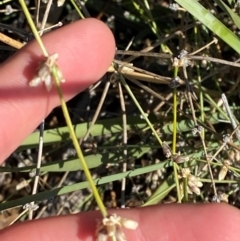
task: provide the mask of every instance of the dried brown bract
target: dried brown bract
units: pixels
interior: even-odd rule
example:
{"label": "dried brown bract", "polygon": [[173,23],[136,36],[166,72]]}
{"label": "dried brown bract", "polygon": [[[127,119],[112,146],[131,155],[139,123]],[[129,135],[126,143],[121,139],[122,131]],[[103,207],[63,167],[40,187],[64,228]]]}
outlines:
{"label": "dried brown bract", "polygon": [[65,80],[62,75],[61,71],[59,69],[56,64],[56,62],[58,58],[58,54],[56,53],[52,55],[47,57],[45,61],[42,62],[38,68],[36,73],[32,80],[29,82],[29,86],[34,87],[38,86],[41,82],[44,82],[47,90],[50,91],[52,87],[52,68],[55,67],[57,68],[57,73],[59,81],[64,82],[65,82]]}
{"label": "dried brown bract", "polygon": [[229,169],[230,163],[231,165],[230,161],[226,160],[224,160],[223,163],[223,165],[220,171],[218,176],[218,180],[224,180],[226,176]]}

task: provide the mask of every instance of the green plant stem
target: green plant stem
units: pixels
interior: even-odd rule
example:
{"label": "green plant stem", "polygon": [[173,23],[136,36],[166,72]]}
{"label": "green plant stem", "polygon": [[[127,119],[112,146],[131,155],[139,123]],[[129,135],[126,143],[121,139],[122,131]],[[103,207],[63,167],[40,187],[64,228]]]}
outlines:
{"label": "green plant stem", "polygon": [[19,2],[21,6],[26,17],[32,31],[45,57],[48,57],[49,55],[43,43],[34,23],[29,12],[25,3],[24,0],[19,0]]}
{"label": "green plant stem", "polygon": [[184,202],[188,202],[188,187],[187,180],[188,182],[187,178],[183,178],[183,189],[184,195],[183,199],[184,197]]}
{"label": "green plant stem", "polygon": [[126,89],[129,94],[137,107],[144,118],[152,131],[157,140],[162,147],[162,141],[152,125],[145,113],[139,104],[131,90],[125,80],[124,78],[120,73],[120,79],[123,85]]}
{"label": "green plant stem", "polygon": [[72,4],[77,12],[79,14],[80,18],[84,19],[85,17],[84,16],[81,12],[77,4],[76,4],[74,0],[70,0]]}
{"label": "green plant stem", "polygon": [[67,125],[69,129],[70,136],[72,140],[78,156],[79,158],[80,164],[81,164],[87,179],[92,190],[98,206],[104,218],[108,215],[105,207],[103,203],[96,187],[93,180],[90,172],[84,158],[82,151],[80,147],[74,131],[72,122],[71,121],[63,95],[62,90],[60,85],[60,81],[59,81],[56,67],[55,66],[52,70],[52,71],[59,96],[62,109]]}
{"label": "green plant stem", "polygon": [[[143,2],[145,6],[146,10],[145,9],[145,14],[143,14],[143,15],[147,14],[145,15],[148,15],[147,22],[148,22],[150,27],[154,33],[155,33],[159,40],[160,40],[160,34],[156,23],[152,15],[151,10],[149,5],[148,0],[143,0]],[[149,20],[150,18],[150,22]]]}
{"label": "green plant stem", "polygon": [[206,102],[206,98],[212,106],[217,109],[222,116],[225,117],[225,120],[230,121],[230,120],[227,114],[221,109],[211,97],[212,96],[208,95],[205,91],[204,94],[205,100]]}
{"label": "green plant stem", "polygon": [[176,88],[174,88],[173,93],[173,136],[172,151],[174,155],[176,153],[176,149],[177,135],[177,92]]}
{"label": "green plant stem", "polygon": [[[172,152],[174,154],[176,154],[176,150],[177,134],[177,92],[175,87],[173,90],[173,135]],[[177,78],[178,76],[178,68],[176,65],[174,68],[174,78]]]}
{"label": "green plant stem", "polygon": [[[198,63],[196,63],[196,67],[197,73],[198,78],[197,78],[199,89],[199,95],[200,105],[201,109],[200,107],[201,116],[201,120],[204,124],[205,119],[204,106],[204,99],[202,87],[202,80],[200,72],[200,67]],[[195,26],[194,28],[195,38],[195,43],[197,49],[198,47],[198,27]],[[202,134],[202,139],[205,140],[205,129],[203,128],[202,132],[201,136]]]}
{"label": "green plant stem", "polygon": [[[176,154],[176,150],[177,134],[177,91],[175,87],[173,90],[173,136],[172,149],[172,153],[175,154]],[[176,185],[177,190],[178,202],[179,203],[181,203],[181,195],[179,182],[178,175],[178,165],[173,160],[174,177]],[[174,78],[177,78],[178,76],[178,68],[176,65],[174,68]]]}
{"label": "green plant stem", "polygon": [[181,203],[181,192],[179,182],[178,175],[178,171],[179,167],[178,167],[177,163],[173,162],[174,176],[175,181],[177,190],[178,203]]}

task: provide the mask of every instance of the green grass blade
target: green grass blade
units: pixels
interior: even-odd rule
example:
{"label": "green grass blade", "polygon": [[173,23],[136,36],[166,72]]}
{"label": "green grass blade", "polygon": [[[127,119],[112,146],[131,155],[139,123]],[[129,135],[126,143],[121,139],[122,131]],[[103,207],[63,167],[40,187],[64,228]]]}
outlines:
{"label": "green grass blade", "polygon": [[238,53],[240,53],[240,39],[230,30],[212,14],[211,13],[210,11],[203,7],[200,3],[195,0],[177,0],[175,1],[183,7],[196,18],[200,21],[207,27],[224,41],[230,46]]}
{"label": "green grass blade", "polygon": [[[89,169],[92,169],[98,167],[103,164],[112,163],[118,163],[124,159],[123,153],[119,150],[119,146],[118,148],[118,152],[114,152],[114,150],[110,151],[107,151],[107,153],[97,154],[95,154],[84,156],[86,162]],[[80,164],[78,159],[74,158],[75,159],[63,160],[59,160],[48,163],[42,165],[40,171],[43,172],[61,172],[83,170],[81,165]],[[140,157],[144,154],[149,152],[152,148],[153,147],[142,147],[136,146],[135,148],[133,147],[127,147],[128,152],[131,157],[134,158],[138,158]],[[19,168],[17,167],[1,167],[0,165],[0,172],[31,172],[31,171],[36,169],[36,166],[28,166]],[[108,147],[104,148],[106,150],[107,148]]]}
{"label": "green grass blade", "polygon": [[222,1],[220,0],[214,0],[222,10],[226,12],[232,20],[236,26],[240,29],[240,17]]}
{"label": "green grass blade", "polygon": [[172,176],[171,174],[157,189],[154,193],[145,204],[141,206],[147,206],[157,204],[164,199],[173,188],[175,188],[176,185],[173,174]]}
{"label": "green grass blade", "polygon": [[[97,121],[92,130],[91,135],[93,136],[97,136],[109,134],[114,134],[122,132],[122,122],[121,118],[112,118],[112,119]],[[47,145],[63,141],[70,141],[68,127],[60,127],[62,128],[57,128],[44,131],[44,145]],[[144,119],[141,119],[140,116],[129,116],[128,119],[127,130],[131,130],[135,129],[140,131],[148,127],[148,126]],[[38,132],[34,132],[27,137],[24,141],[19,149],[20,150],[32,147],[38,146],[39,136]],[[189,120],[179,120],[177,124],[177,132],[180,133],[184,132],[189,131],[194,127],[193,121]],[[75,132],[77,137],[80,138],[84,137],[85,134],[89,125],[88,123],[83,123],[74,126]],[[219,119],[227,119],[219,113],[210,114],[209,121],[213,124],[219,123]],[[172,123],[168,124],[164,124],[162,129],[162,133],[167,134],[172,134],[174,128]],[[159,122],[155,116],[149,116],[148,118],[151,123]]]}
{"label": "green grass blade", "polygon": [[[36,202],[52,198],[52,197],[59,196],[64,194],[82,189],[88,188],[89,186],[89,182],[87,181],[85,182],[78,183],[71,185],[62,187],[50,190],[51,191],[45,191],[34,195],[30,195],[25,197],[3,203],[0,204],[0,211],[10,208],[19,206],[34,201]],[[119,180],[126,178],[132,177],[150,172],[158,170],[162,168],[166,168],[170,165],[169,161],[164,161],[166,162],[163,162],[146,167],[140,168],[122,173],[111,175],[97,179],[93,180],[95,185],[100,185]]]}

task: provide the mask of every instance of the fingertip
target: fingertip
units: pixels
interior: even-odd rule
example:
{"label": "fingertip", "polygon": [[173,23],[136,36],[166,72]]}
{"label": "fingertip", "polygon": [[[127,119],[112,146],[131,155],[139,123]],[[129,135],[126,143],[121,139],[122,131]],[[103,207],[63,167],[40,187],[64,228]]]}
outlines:
{"label": "fingertip", "polygon": [[[240,219],[239,210],[228,205],[220,204],[203,204],[198,205],[184,204],[178,205],[175,204],[171,205],[159,205],[148,207],[132,209],[111,210],[110,213],[116,213],[120,216],[138,222],[138,228],[135,230],[124,229],[127,240],[149,241],[162,240],[174,241],[178,240],[191,241],[193,240],[198,241],[214,241],[225,240],[238,241],[240,238],[239,231],[238,233]],[[101,220],[101,216],[99,212],[89,212],[87,213],[81,213],[77,215],[64,216],[38,220],[16,225],[4,231],[0,232],[0,238],[7,241],[9,240],[13,241],[30,240],[40,241],[51,240],[76,240],[95,240],[96,236],[96,227],[97,220]],[[26,232],[28,232],[28,239],[26,239]]]}

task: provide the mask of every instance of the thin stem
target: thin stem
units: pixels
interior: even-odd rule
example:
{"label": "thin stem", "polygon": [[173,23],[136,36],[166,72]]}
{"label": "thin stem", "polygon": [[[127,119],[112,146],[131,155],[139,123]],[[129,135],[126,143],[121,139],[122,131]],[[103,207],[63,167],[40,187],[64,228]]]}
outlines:
{"label": "thin stem", "polygon": [[86,163],[81,149],[80,148],[79,144],[74,131],[72,122],[71,121],[63,95],[58,76],[56,65],[52,70],[52,71],[57,89],[60,99],[61,105],[66,122],[69,129],[70,136],[73,142],[73,144],[76,150],[81,165],[83,169],[90,186],[92,190],[98,206],[104,218],[108,215],[105,207],[103,203],[96,187],[93,180],[90,172]]}
{"label": "thin stem", "polygon": [[195,54],[200,52],[208,47],[212,44],[215,43],[216,44],[217,43],[217,39],[215,37],[212,41],[199,49],[195,51],[188,55],[195,55]]}
{"label": "thin stem", "polygon": [[75,2],[74,0],[70,0],[75,9],[80,17],[80,18],[84,19],[84,17],[80,10],[78,6]]}
{"label": "thin stem", "polygon": [[[177,133],[177,92],[175,87],[174,86],[173,93],[173,138],[172,149],[172,153],[175,154],[176,152]],[[174,78],[177,78],[178,76],[178,67],[176,67],[178,66],[174,67]]]}
{"label": "thin stem", "polygon": [[197,119],[196,117],[193,103],[192,96],[192,92],[189,81],[188,82],[188,77],[186,69],[186,66],[183,66],[183,70],[184,76],[186,82],[187,92],[188,99],[191,111],[192,117],[196,128],[198,121],[197,123]]}
{"label": "thin stem", "polygon": [[[127,122],[126,109],[122,87],[120,82],[118,82],[118,87],[119,91],[120,101],[122,112],[123,130],[123,162],[122,171],[125,172],[127,171],[127,139],[128,141],[127,134]],[[125,198],[126,182],[126,178],[124,178],[122,179],[121,192],[121,208],[125,208]]]}
{"label": "thin stem", "polygon": [[38,28],[39,24],[39,17],[41,2],[41,0],[37,0],[36,14],[36,18],[35,16],[36,21],[36,25]]}
{"label": "thin stem", "polygon": [[178,175],[178,171],[179,167],[178,167],[177,163],[173,162],[174,178],[176,185],[177,191],[178,203],[181,203],[181,192],[179,182]]}
{"label": "thin stem", "polygon": [[43,43],[34,23],[29,12],[25,3],[24,0],[19,0],[19,2],[21,6],[26,17],[32,31],[41,49],[45,57],[48,57],[49,55]]}
{"label": "thin stem", "polygon": [[[174,88],[173,93],[173,136],[172,149],[172,153],[175,154],[176,154],[176,150],[177,134],[177,92],[176,88]],[[174,177],[176,184],[178,200],[178,203],[181,203],[181,193],[179,183],[178,174],[178,170],[177,172],[178,167],[176,163],[173,160]],[[176,65],[174,68],[174,78],[177,78],[178,76],[178,68]]]}
{"label": "thin stem", "polygon": [[123,84],[123,85],[126,89],[129,94],[137,107],[142,115],[143,117],[146,121],[153,133],[160,145],[162,146],[162,141],[159,136],[155,130],[153,126],[149,120],[145,113],[142,109],[132,92],[128,85],[127,84],[123,76],[121,75],[120,74],[120,79]]}
{"label": "thin stem", "polygon": [[[32,193],[32,195],[36,194],[37,192],[38,185],[41,165],[42,156],[43,148],[43,142],[44,126],[45,122],[44,119],[40,125],[39,140],[38,156],[37,161],[36,171],[35,175],[33,188]],[[32,220],[33,214],[33,210],[31,209],[29,209],[29,220]],[[30,205],[34,205],[34,202],[31,202]]]}
{"label": "thin stem", "polygon": [[82,2],[84,1],[79,0],[75,0],[77,5],[80,7],[85,16],[86,17],[82,16],[82,18],[88,17],[86,18],[88,18],[92,17],[91,16],[87,9],[85,5],[86,4]]}
{"label": "thin stem", "polygon": [[[131,55],[139,57],[142,56],[154,57],[159,58],[170,59],[174,57],[172,54],[159,53],[155,53],[149,52],[151,53],[145,52],[133,51],[117,50],[116,53],[117,54]],[[233,62],[216,58],[205,56],[197,56],[189,54],[185,57],[191,60],[206,60],[206,61],[218,63],[235,67],[240,67],[240,64],[236,62]]]}
{"label": "thin stem", "polygon": [[[238,125],[238,122],[237,124],[236,119],[233,114],[229,106],[227,98],[225,94],[222,94],[222,100],[227,113],[232,125],[233,129],[236,129]],[[239,142],[240,140],[240,132],[237,128],[236,132],[236,136]]]}
{"label": "thin stem", "polygon": [[83,136],[83,141],[86,141],[89,136],[89,134],[90,134],[93,127],[99,115],[101,109],[105,100],[107,94],[110,86],[110,81],[108,81],[105,85],[100,101],[96,110],[93,117],[88,129],[84,137]]}
{"label": "thin stem", "polygon": [[41,36],[43,33],[47,20],[47,19],[49,15],[50,10],[53,0],[48,0],[48,1],[44,15],[41,25],[39,35]]}

